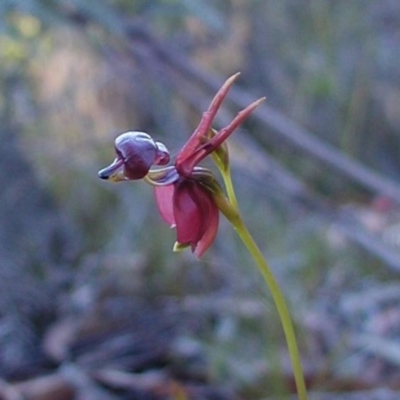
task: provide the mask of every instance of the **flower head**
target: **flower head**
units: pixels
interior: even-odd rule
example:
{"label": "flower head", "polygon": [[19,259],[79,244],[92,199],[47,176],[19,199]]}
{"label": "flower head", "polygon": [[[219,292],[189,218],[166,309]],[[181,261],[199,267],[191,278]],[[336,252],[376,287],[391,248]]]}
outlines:
{"label": "flower head", "polygon": [[[203,159],[213,152],[223,153],[227,151],[222,146],[231,133],[239,126],[264,99],[257,100],[241,111],[237,115],[230,124],[218,131],[212,129],[212,124],[218,110],[231,87],[237,78],[239,74],[235,74],[226,81],[217,93],[193,134],[177,155],[174,165],[166,166],[169,161],[169,154],[165,146],[161,142],[156,142],[147,134],[143,132],[128,132],[121,135],[115,141],[116,158],[112,164],[99,172],[100,178],[115,181],[132,180],[144,178],[148,183],[154,185],[157,204],[161,215],[165,221],[177,229],[177,242],[174,249],[179,250],[186,247],[190,247],[196,256],[200,257],[214,241],[218,228],[220,199],[223,194],[222,190],[213,174],[207,169],[197,166]],[[228,163],[228,157],[222,157],[218,156],[222,163]],[[151,165],[163,165],[163,168],[151,169]]]}

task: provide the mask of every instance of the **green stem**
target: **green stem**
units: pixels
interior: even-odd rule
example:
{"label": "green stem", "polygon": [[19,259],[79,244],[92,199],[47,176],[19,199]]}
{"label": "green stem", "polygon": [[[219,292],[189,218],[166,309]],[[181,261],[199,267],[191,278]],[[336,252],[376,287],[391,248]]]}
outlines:
{"label": "green stem", "polygon": [[215,200],[219,208],[231,223],[254,260],[270,291],[276,306],[284,332],[293,368],[293,371],[299,400],[307,400],[307,392],[300,357],[292,320],[283,294],[268,264],[247,228],[240,215],[229,167],[225,165],[225,167],[220,169],[225,185],[228,197],[228,200],[220,193],[216,191]]}
{"label": "green stem", "polygon": [[238,215],[238,217],[230,221],[244,244],[253,258],[257,265],[259,270],[268,286],[276,306],[284,331],[289,353],[291,358],[297,390],[298,396],[300,400],[307,400],[307,392],[300,358],[296,339],[294,329],[288,308],[282,292],[274,276],[262,254],[248,230],[242,219]]}
{"label": "green stem", "polygon": [[230,202],[232,206],[235,210],[238,210],[238,205],[234,189],[230,171],[229,167],[224,170],[220,169],[224,182],[228,197]]}

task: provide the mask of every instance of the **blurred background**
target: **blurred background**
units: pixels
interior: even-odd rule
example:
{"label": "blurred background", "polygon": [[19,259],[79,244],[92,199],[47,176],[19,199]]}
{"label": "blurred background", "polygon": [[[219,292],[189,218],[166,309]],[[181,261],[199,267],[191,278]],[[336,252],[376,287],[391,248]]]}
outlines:
{"label": "blurred background", "polygon": [[294,392],[290,362],[276,310],[256,268],[227,222],[222,218],[216,242],[199,262],[188,252],[172,253],[175,235],[158,215],[151,188],[141,181],[113,185],[97,179],[97,171],[114,160],[113,141],[118,134],[128,130],[144,130],[166,145],[174,156],[192,132],[215,92],[227,77],[238,71],[242,73],[215,122],[216,128],[226,125],[238,110],[262,95],[268,99],[229,140],[233,172],[242,214],[287,297],[295,323],[307,379],[312,399],[396,399],[400,390],[400,155],[400,3],[396,0],[290,0],[150,1],[100,0],[3,0],[0,4],[0,312],[0,393],[3,399],[194,399],[240,399],[284,398]]}

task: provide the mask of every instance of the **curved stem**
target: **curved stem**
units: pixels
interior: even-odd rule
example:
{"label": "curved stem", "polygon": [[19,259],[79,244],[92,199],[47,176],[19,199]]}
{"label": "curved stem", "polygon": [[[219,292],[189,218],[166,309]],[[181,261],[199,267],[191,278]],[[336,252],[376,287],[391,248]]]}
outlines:
{"label": "curved stem", "polygon": [[284,332],[286,341],[292,364],[295,381],[299,400],[307,400],[307,391],[296,338],[292,320],[283,294],[268,264],[256,243],[247,228],[240,215],[229,167],[221,168],[218,166],[222,175],[225,185],[228,199],[216,191],[214,198],[218,207],[230,222],[245,246],[254,260],[264,280],[270,291],[277,309]]}
{"label": "curved stem", "polygon": [[259,270],[268,286],[274,301],[281,321],[285,336],[293,368],[294,375],[298,396],[300,400],[307,400],[307,392],[302,367],[294,329],[288,308],[283,294],[274,276],[262,254],[241,218],[239,216],[233,220],[230,220],[236,231],[257,265]]}

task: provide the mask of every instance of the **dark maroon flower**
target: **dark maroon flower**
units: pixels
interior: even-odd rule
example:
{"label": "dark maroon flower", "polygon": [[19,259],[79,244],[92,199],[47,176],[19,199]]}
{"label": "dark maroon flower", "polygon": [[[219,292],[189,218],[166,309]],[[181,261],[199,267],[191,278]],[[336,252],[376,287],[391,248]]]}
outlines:
{"label": "dark maroon flower", "polygon": [[206,251],[213,242],[217,232],[219,220],[219,209],[215,201],[216,196],[224,195],[212,172],[197,165],[213,151],[217,151],[234,130],[243,122],[260,103],[263,99],[258,100],[239,112],[229,125],[218,131],[212,130],[212,124],[216,114],[229,90],[237,78],[239,74],[235,74],[227,80],[217,93],[201,120],[197,128],[178,154],[174,166],[151,170],[151,165],[166,165],[169,161],[168,151],[162,143],[156,142],[148,135],[142,132],[130,132],[120,135],[115,142],[117,157],[111,165],[98,173],[101,178],[115,181],[139,179],[143,178],[148,182],[155,186],[155,192],[158,208],[163,219],[177,230],[177,242],[175,248],[179,249],[190,246],[195,255],[199,257]]}

